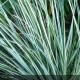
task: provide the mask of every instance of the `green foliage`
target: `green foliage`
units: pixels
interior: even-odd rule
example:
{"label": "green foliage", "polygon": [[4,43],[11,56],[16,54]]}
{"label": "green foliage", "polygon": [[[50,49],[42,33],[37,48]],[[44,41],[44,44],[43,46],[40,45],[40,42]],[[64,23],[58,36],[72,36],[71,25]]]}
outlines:
{"label": "green foliage", "polygon": [[[48,7],[47,2],[46,0],[8,0],[8,2],[11,6],[12,7],[7,8],[5,7],[6,5],[4,3],[0,2],[0,16],[4,16],[3,17],[0,17],[0,45],[3,49],[4,50],[0,50],[0,60],[1,58],[0,65],[0,70],[4,71],[7,75],[80,75],[80,32],[79,28],[80,20],[80,10],[78,5],[77,0],[72,0],[74,1],[68,0],[68,1],[67,5],[70,7],[66,8],[65,9],[65,4],[66,4],[64,0],[53,0],[49,0],[52,16],[50,17],[47,7]],[[70,11],[71,15],[72,15],[70,20],[69,25],[67,25],[65,16],[65,12],[66,10]],[[67,34],[66,32],[66,27],[69,27]],[[75,14],[78,14],[78,16],[76,19]],[[9,8],[13,11],[13,14],[10,10],[9,12]],[[46,79],[42,76],[42,80],[43,78],[44,80]],[[51,80],[53,78],[50,76]],[[14,77],[13,80],[16,80]],[[72,78],[72,77],[73,76],[69,77]]]}

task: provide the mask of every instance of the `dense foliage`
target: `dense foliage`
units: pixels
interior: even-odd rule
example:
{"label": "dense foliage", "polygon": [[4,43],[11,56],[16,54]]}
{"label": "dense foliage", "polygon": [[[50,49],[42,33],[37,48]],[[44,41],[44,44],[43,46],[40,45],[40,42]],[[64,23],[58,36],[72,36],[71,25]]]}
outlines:
{"label": "dense foliage", "polygon": [[[0,0],[0,69],[3,73],[1,74],[8,75],[18,75],[23,77],[23,75],[75,75],[80,75],[80,29],[80,11],[79,4],[78,0],[4,0]],[[42,76],[40,77],[44,80],[46,80],[44,76]],[[13,80],[17,80],[14,76],[13,79]],[[68,77],[71,78],[72,80],[73,76]],[[50,76],[50,80],[53,78]],[[27,77],[25,76],[24,76],[25,78]]]}

